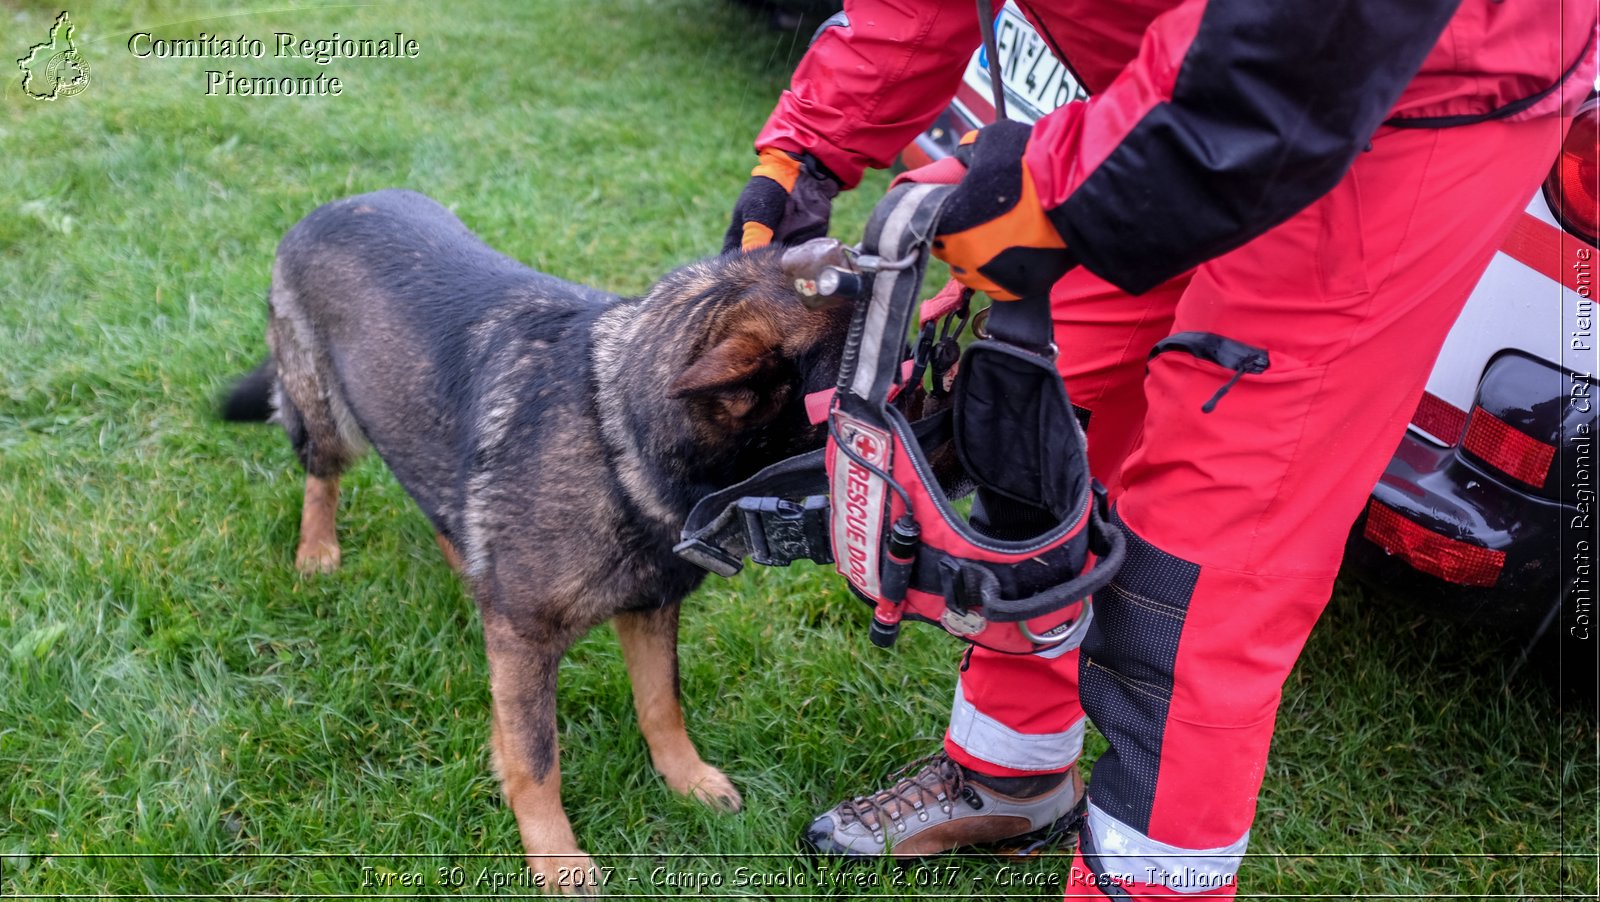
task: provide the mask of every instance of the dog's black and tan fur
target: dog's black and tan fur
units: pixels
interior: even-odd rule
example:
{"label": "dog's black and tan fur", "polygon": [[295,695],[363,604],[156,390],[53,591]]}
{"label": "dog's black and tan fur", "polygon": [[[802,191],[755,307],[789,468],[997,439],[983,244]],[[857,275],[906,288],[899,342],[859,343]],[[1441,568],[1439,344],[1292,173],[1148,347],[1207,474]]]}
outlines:
{"label": "dog's black and tan fur", "polygon": [[557,664],[572,640],[608,618],[615,623],[652,762],[673,790],[726,810],[740,807],[739,793],[719,770],[703,762],[686,733],[678,698],[676,643],[679,604],[704,574],[671,552],[693,501],[823,439],[804,417],[803,394],[833,384],[846,315],[805,310],[783,274],[775,251],[735,255],[688,265],[666,276],[642,299],[621,299],[536,272],[490,249],[441,206],[415,192],[384,191],[325,204],[283,238],[271,276],[268,362],[236,387],[223,412],[234,419],[259,418],[274,409],[308,474],[296,566],[305,571],[331,571],[341,559],[334,523],[340,473],[370,444],[437,528],[439,546],[470,588],[483,618],[493,700],[492,755],[532,867],[553,881],[561,868],[586,864],[562,807],[556,733]]}

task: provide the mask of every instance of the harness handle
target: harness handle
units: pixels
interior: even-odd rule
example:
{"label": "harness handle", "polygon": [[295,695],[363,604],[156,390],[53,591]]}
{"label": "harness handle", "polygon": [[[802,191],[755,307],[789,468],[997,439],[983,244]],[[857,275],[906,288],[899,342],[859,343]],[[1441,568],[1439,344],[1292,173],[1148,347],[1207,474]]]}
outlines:
{"label": "harness handle", "polygon": [[[1054,612],[1073,602],[1087,599],[1110,582],[1122,564],[1126,553],[1126,540],[1121,530],[1109,526],[1102,517],[1097,505],[1091,505],[1090,527],[1103,543],[1105,554],[1098,554],[1094,566],[1067,582],[1024,598],[1010,599],[1000,598],[994,575],[980,565],[971,567],[971,571],[985,575],[976,588],[974,603],[982,603],[984,619],[997,623],[1020,623]],[[1079,619],[1086,628],[1089,615],[1087,603]],[[1054,637],[1034,640],[1056,644]],[[992,580],[994,587],[993,593],[984,590]]]}
{"label": "harness handle", "polygon": [[933,236],[944,202],[953,190],[952,186],[928,183],[910,183],[891,190],[873,209],[855,262],[864,278],[866,296],[854,309],[840,370],[838,392],[841,400],[853,396],[876,410],[885,407],[900,375],[899,367],[906,339],[909,334]]}

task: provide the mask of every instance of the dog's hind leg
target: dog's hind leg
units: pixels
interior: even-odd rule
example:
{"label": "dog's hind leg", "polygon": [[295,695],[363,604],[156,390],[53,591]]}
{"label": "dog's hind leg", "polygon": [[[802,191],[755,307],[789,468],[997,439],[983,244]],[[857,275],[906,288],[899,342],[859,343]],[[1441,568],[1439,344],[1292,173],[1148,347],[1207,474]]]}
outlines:
{"label": "dog's hind leg", "polygon": [[296,568],[304,573],[331,572],[339,567],[341,560],[341,549],[337,539],[335,523],[339,496],[339,477],[335,476],[325,479],[307,475],[304,494],[299,541],[296,553]]}
{"label": "dog's hind leg", "polygon": [[719,769],[705,763],[687,734],[680,700],[677,645],[679,605],[674,604],[654,610],[619,613],[613,620],[632,686],[639,726],[650,749],[653,766],[662,774],[671,790],[725,811],[737,811],[743,805],[740,795],[731,782]]}
{"label": "dog's hind leg", "polygon": [[568,642],[555,631],[521,629],[489,605],[481,605],[493,707],[491,730],[492,759],[506,798],[517,822],[530,870],[544,878],[544,888],[568,892],[592,892],[593,862],[580,850],[561,802],[556,713],[557,669]]}
{"label": "dog's hind leg", "polygon": [[340,566],[341,554],[335,529],[340,474],[365,450],[366,443],[315,341],[294,292],[278,289],[276,281],[271,295],[272,315],[267,329],[278,378],[272,395],[277,418],[284,428],[307,475],[295,567],[304,573],[329,572]]}
{"label": "dog's hind leg", "polygon": [[295,567],[303,573],[327,573],[337,569],[341,561],[341,552],[336,533],[336,518],[339,496],[339,475],[345,465],[345,459],[333,458],[322,449],[328,443],[313,437],[312,428],[296,405],[285,396],[278,401],[278,417],[284,426],[306,473],[299,538],[295,560]]}

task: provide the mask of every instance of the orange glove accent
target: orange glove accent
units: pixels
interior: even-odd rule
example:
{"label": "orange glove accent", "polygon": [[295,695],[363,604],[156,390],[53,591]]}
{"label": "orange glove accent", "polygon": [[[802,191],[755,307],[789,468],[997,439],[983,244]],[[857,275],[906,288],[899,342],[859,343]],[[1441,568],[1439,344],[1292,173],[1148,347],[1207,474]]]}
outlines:
{"label": "orange glove accent", "polygon": [[745,251],[770,245],[774,235],[774,231],[771,227],[755,221],[747,221],[742,226],[741,249]]}
{"label": "orange glove accent", "polygon": [[766,148],[758,151],[758,164],[751,171],[752,177],[763,176],[770,178],[781,186],[786,193],[792,191],[802,169],[801,161],[787,152],[771,148]]}
{"label": "orange glove accent", "polygon": [[773,243],[796,244],[826,234],[832,199],[838,192],[839,184],[807,156],[769,147],[760,149],[757,164],[751,171],[751,177],[735,205],[729,228],[724,233],[723,252],[746,251]]}
{"label": "orange glove accent", "polygon": [[1017,300],[1020,295],[1002,287],[979,270],[1011,248],[1065,249],[1066,244],[1046,215],[1040,203],[1031,172],[1023,165],[1021,174],[1022,192],[1016,203],[998,216],[960,232],[940,235],[933,245],[933,254],[950,265],[953,276],[966,286],[986,293],[995,300]]}
{"label": "orange glove accent", "polygon": [[1077,262],[1041,203],[1033,177],[1023,159],[1031,131],[1026,124],[1003,120],[964,137],[954,156],[969,168],[946,201],[937,226],[931,252],[950,265],[953,276],[965,286],[988,293],[994,300],[1010,300],[1047,293],[1054,282]]}

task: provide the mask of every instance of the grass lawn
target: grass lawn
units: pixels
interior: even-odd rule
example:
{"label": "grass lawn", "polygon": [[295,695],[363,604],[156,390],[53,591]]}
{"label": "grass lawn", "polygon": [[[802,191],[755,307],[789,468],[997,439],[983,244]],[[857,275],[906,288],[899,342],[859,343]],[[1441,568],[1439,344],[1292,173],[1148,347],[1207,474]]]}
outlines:
{"label": "grass lawn", "polygon": [[[375,459],[349,473],[341,519],[345,568],[329,578],[299,579],[291,568],[302,479],[278,430],[222,425],[212,413],[216,392],[263,355],[263,302],[274,244],[315,205],[351,193],[402,185],[438,197],[491,244],[539,269],[613,290],[637,293],[670,267],[714,251],[753,158],[748,146],[805,42],[722,0],[339,6],[243,15],[190,3],[74,4],[75,41],[93,79],[85,92],[49,103],[25,99],[13,70],[0,101],[0,774],[0,898],[96,893],[311,897],[378,893],[363,878],[421,874],[427,885],[382,891],[463,894],[519,865],[515,824],[488,769],[486,669],[475,610],[436,550],[426,522]],[[748,809],[723,817],[673,796],[651,772],[613,634],[602,628],[574,648],[562,671],[563,790],[581,843],[614,872],[609,894],[840,895],[1060,898],[1048,881],[1067,861],[949,857],[925,869],[855,871],[864,888],[826,889],[793,840],[814,813],[936,746],[947,712],[958,644],[926,628],[910,627],[893,654],[869,646],[866,610],[825,570],[801,568],[710,579],[685,607],[683,682],[693,736],[742,788]],[[1596,892],[1596,724],[1527,680],[1506,680],[1512,663],[1486,638],[1430,622],[1343,584],[1288,685],[1242,883],[1252,896],[1549,897]],[[417,59],[316,62],[271,58],[277,31],[307,36],[415,36]],[[268,44],[265,60],[135,59],[126,45],[134,30],[164,38],[246,34]],[[205,70],[340,77],[340,97],[207,97]],[[0,0],[0,43],[10,59],[46,37],[58,7]],[[882,177],[841,201],[837,232],[857,235]]]}

